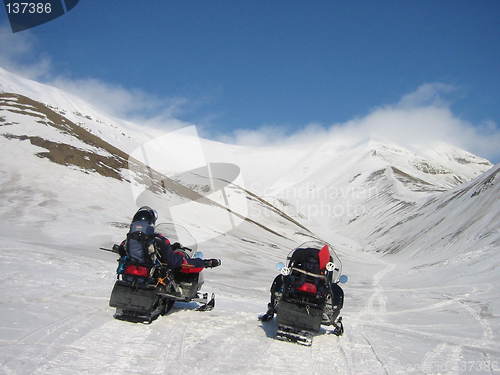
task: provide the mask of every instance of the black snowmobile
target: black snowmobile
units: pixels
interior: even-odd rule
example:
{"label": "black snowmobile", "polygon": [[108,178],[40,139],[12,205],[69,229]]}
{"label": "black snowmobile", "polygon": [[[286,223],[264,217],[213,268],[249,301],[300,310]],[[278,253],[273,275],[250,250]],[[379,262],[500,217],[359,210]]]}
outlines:
{"label": "black snowmobile", "polygon": [[[211,293],[210,300],[208,293],[199,293],[204,282],[201,268],[183,266],[179,269],[174,270],[159,262],[160,257],[155,249],[151,249],[152,262],[148,264],[138,264],[130,261],[127,256],[120,256],[117,272],[117,279],[111,294],[109,305],[117,309],[114,318],[129,321],[150,323],[160,315],[164,315],[170,311],[176,301],[189,302],[196,302],[202,304],[195,310],[200,311],[210,311],[215,305],[215,295]],[[181,226],[169,223],[164,223],[156,226],[156,232],[161,233],[173,243],[182,243],[187,245],[176,249],[179,254],[187,258],[203,258],[203,254],[196,251],[196,242],[186,229]],[[114,245],[112,251],[118,253],[120,245]]]}
{"label": "black snowmobile", "polygon": [[321,325],[333,326],[333,331],[328,331],[340,337],[343,333],[342,318],[338,316],[343,305],[344,294],[338,283],[347,283],[347,276],[341,275],[342,265],[340,260],[330,245],[319,241],[309,241],[299,246],[290,252],[287,258],[287,266],[279,262],[277,266],[281,273],[275,280],[271,290],[272,294],[269,312],[260,317],[261,320],[270,320],[276,312],[277,327],[276,338],[283,341],[289,341],[308,346],[312,345],[313,336],[321,330]]}

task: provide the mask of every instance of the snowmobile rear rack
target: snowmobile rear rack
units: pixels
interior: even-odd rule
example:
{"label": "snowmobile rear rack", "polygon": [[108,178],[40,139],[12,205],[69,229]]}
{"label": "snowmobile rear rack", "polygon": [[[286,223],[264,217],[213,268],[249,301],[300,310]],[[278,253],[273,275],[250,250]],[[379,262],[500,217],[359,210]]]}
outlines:
{"label": "snowmobile rear rack", "polygon": [[312,332],[305,330],[301,330],[290,326],[284,325],[278,325],[278,328],[276,332],[276,339],[283,341],[291,342],[306,346],[311,346],[313,339],[314,335]]}

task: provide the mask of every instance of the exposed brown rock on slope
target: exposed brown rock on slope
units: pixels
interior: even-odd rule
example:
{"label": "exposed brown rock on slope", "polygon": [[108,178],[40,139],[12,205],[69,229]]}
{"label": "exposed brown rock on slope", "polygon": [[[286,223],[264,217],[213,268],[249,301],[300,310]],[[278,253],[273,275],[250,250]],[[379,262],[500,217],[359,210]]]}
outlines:
{"label": "exposed brown rock on slope", "polygon": [[[48,106],[22,95],[13,93],[0,93],[0,109],[18,114],[36,118],[35,122],[41,126],[50,126],[62,133],[71,136],[88,145],[104,151],[109,155],[103,155],[68,144],[44,139],[37,135],[2,133],[1,135],[7,139],[28,140],[31,144],[46,149],[46,152],[37,152],[36,156],[49,159],[53,162],[67,166],[76,166],[86,173],[95,172],[105,177],[128,181],[121,173],[125,170],[131,170],[136,181],[147,186],[150,191],[159,194],[170,192],[188,200],[221,208],[232,214],[265,230],[278,236],[283,236],[269,228],[222,205],[209,199],[197,192],[165,176],[132,157],[128,154],[74,123],[67,118],[53,110]],[[286,218],[301,229],[307,229],[271,205],[271,210]],[[2,116],[0,120],[0,125],[9,125]],[[267,202],[261,200],[265,205]]]}

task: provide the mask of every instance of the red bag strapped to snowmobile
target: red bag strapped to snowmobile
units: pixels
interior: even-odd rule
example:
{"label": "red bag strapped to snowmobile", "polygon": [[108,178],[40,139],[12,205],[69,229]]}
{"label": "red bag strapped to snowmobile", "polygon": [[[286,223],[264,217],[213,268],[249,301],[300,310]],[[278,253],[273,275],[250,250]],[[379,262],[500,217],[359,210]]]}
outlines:
{"label": "red bag strapped to snowmobile", "polygon": [[296,289],[307,293],[316,294],[317,292],[317,287],[315,284],[307,282],[305,282],[297,288]]}
{"label": "red bag strapped to snowmobile", "polygon": [[128,264],[125,268],[123,272],[125,274],[136,276],[144,277],[148,277],[150,272],[149,268],[141,265],[132,264]]}

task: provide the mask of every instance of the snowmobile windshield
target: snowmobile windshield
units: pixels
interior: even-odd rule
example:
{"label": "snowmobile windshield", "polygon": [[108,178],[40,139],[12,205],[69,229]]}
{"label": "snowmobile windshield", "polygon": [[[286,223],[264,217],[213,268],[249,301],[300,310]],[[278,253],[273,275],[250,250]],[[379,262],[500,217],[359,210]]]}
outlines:
{"label": "snowmobile windshield", "polygon": [[333,276],[332,278],[333,282],[338,282],[340,277],[342,273],[342,264],[339,258],[335,252],[333,246],[325,242],[316,240],[314,241],[308,241],[301,244],[294,249],[289,253],[287,257],[287,261],[288,267],[291,267],[294,255],[297,251],[302,252],[307,251],[307,249],[311,249],[319,253],[326,245],[330,256],[330,260],[334,265]]}
{"label": "snowmobile windshield", "polygon": [[169,240],[171,244],[177,242],[181,244],[181,246],[188,248],[192,250],[192,254],[188,254],[191,256],[197,251],[197,243],[195,239],[188,230],[184,227],[178,224],[170,223],[161,223],[155,226],[155,232],[161,234]]}

